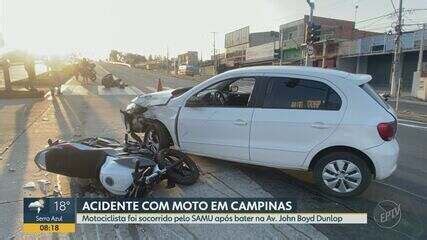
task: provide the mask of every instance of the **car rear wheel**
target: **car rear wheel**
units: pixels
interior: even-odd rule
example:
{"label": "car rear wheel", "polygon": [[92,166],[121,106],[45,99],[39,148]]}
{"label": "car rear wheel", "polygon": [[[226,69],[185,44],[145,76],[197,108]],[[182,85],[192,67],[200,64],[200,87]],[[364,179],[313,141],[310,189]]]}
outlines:
{"label": "car rear wheel", "polygon": [[345,152],[337,152],[335,153],[331,153],[324,156],[317,162],[314,168],[314,176],[317,184],[321,190],[328,194],[339,197],[347,197],[361,194],[369,185],[373,176],[367,165],[365,160],[356,154]]}

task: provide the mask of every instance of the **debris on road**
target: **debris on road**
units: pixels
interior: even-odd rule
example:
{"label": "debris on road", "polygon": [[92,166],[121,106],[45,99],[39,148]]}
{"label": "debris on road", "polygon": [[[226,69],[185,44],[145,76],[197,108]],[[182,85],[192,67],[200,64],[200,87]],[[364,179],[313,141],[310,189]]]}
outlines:
{"label": "debris on road", "polygon": [[23,187],[25,189],[31,190],[35,190],[36,186],[36,185],[32,180],[31,182],[27,182]]}
{"label": "debris on road", "polygon": [[50,185],[51,184],[49,180],[43,179],[39,179],[41,180],[37,180],[38,184],[39,184],[42,191],[48,186],[46,185]]}
{"label": "debris on road", "polygon": [[10,164],[6,164],[6,168],[7,167],[9,172],[14,172],[17,170],[15,168],[11,167],[11,165]]}

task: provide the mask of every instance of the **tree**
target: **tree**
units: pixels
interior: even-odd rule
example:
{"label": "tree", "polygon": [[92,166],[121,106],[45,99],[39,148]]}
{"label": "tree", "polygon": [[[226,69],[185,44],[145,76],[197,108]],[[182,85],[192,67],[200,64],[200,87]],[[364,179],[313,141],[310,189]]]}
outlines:
{"label": "tree", "polygon": [[145,56],[140,55],[138,54],[130,53],[126,53],[123,58],[123,61],[128,64],[133,65],[140,63],[147,61],[146,60]]}
{"label": "tree", "polygon": [[113,62],[119,62],[122,54],[119,51],[115,50],[111,50],[109,56],[109,60]]}

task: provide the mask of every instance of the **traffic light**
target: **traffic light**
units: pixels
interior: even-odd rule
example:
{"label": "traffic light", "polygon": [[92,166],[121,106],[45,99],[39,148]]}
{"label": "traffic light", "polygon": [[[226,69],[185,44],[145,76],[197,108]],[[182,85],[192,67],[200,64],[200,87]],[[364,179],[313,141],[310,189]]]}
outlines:
{"label": "traffic light", "polygon": [[321,27],[321,26],[314,23],[311,23],[307,28],[307,43],[312,43],[320,41]]}
{"label": "traffic light", "polygon": [[280,59],[281,58],[280,55],[280,49],[276,50],[278,49],[274,50],[274,59]]}

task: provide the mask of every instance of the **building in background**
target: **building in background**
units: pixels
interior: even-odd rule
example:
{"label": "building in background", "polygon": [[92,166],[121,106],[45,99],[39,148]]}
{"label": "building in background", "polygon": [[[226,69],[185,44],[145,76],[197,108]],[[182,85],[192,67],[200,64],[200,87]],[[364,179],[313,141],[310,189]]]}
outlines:
{"label": "building in background", "polygon": [[[346,71],[356,73],[364,73],[372,75],[373,79],[370,83],[378,89],[389,90],[390,86],[392,68],[393,60],[395,35],[385,34],[377,34],[379,35],[365,37],[357,39],[344,41],[339,44],[338,51],[339,56],[337,68]],[[427,59],[427,30],[418,30],[420,31],[406,32],[401,36],[402,46],[402,62],[401,66],[402,74],[402,81],[401,90],[407,92],[411,90],[412,84],[413,74],[417,69],[418,58],[421,40],[421,36],[424,36],[424,48],[423,59]]]}
{"label": "building in background", "polygon": [[248,48],[274,42],[279,40],[279,33],[274,31],[250,33],[249,25],[246,27],[242,28],[226,34],[225,37],[225,69],[229,69],[239,67],[245,64],[246,58],[246,51]]}
{"label": "building in background", "polygon": [[178,74],[181,75],[194,75],[198,74],[199,70],[199,65],[198,52],[196,51],[188,51],[188,52],[178,55],[177,60],[178,70]]}
{"label": "building in background", "polygon": [[271,42],[251,47],[250,47],[246,49],[245,60],[243,64],[243,66],[249,66],[270,65],[274,65],[278,64],[278,58],[276,54],[276,53],[279,49],[280,45],[280,41],[273,41],[275,42]]}
{"label": "building in background", "polygon": [[[320,41],[313,44],[314,53],[308,61],[312,61],[313,66],[329,68],[336,67],[336,63],[338,52],[338,45],[340,41],[355,39],[366,36],[378,34],[377,33],[364,31],[355,29],[355,23],[351,21],[314,16],[313,17],[313,23],[321,26]],[[292,22],[281,25],[279,28],[282,38],[281,50],[279,54],[282,64],[287,65],[304,65],[305,55],[305,47],[307,28],[309,21],[309,16],[305,15],[303,18]]]}
{"label": "building in background", "polygon": [[225,53],[216,53],[215,55],[211,55],[211,59],[210,60],[202,61],[200,65],[200,75],[205,75],[212,76],[217,74],[217,73],[225,71],[223,68],[224,68],[225,64]]}

